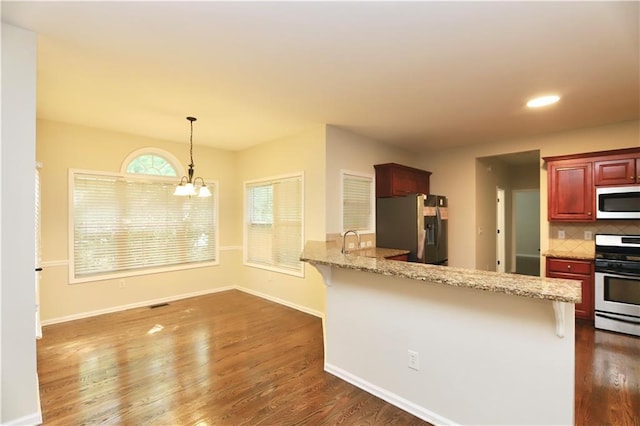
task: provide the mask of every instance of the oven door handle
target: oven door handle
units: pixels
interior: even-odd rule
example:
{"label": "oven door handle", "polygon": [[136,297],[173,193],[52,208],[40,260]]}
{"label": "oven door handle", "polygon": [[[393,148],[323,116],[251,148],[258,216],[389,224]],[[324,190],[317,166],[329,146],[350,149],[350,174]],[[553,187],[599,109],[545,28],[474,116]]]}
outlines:
{"label": "oven door handle", "polygon": [[606,268],[599,268],[594,272],[599,273],[607,274],[611,275],[629,277],[640,278],[639,274],[636,272],[628,272],[617,270],[610,269]]}
{"label": "oven door handle", "polygon": [[620,316],[611,316],[597,312],[596,311],[595,316],[603,318],[617,321],[636,325],[640,325],[640,321],[636,321],[619,317]]}

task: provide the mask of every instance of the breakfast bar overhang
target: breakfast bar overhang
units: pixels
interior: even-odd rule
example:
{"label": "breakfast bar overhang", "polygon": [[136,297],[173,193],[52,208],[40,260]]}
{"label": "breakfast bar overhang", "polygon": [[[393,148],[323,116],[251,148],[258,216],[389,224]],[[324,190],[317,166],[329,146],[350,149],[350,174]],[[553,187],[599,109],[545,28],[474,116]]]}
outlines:
{"label": "breakfast bar overhang", "polygon": [[561,280],[394,261],[384,258],[395,255],[384,249],[362,250],[343,255],[333,243],[309,241],[300,258],[318,268],[327,286],[327,304],[324,324],[325,342],[325,370],[433,424],[574,424],[574,304],[580,301],[580,283],[572,280]]}

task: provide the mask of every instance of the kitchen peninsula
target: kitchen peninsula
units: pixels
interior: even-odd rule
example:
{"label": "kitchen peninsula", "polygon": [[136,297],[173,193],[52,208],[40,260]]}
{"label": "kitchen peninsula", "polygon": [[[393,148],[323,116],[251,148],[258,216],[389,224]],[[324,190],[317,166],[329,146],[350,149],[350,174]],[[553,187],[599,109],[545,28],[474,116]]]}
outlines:
{"label": "kitchen peninsula", "polygon": [[364,249],[343,255],[335,243],[308,241],[300,258],[320,271],[327,286],[327,302],[325,324],[325,370],[429,422],[439,424],[574,424],[574,304],[580,301],[580,282],[403,262],[384,259],[401,253],[387,249]]}

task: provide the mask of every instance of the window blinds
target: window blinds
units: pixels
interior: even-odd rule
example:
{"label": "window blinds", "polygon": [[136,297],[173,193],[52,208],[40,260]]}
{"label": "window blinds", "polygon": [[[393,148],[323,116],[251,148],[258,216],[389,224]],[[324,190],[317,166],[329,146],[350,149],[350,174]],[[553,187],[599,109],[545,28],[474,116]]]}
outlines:
{"label": "window blinds", "polygon": [[136,273],[148,273],[150,269],[182,266],[217,261],[217,224],[215,204],[215,185],[209,184],[213,197],[205,198],[172,196],[176,182],[107,175],[73,172],[73,207],[71,216],[73,233],[73,255],[72,281],[78,282],[98,279],[97,277],[111,278],[115,274],[132,275]]}
{"label": "window blinds", "polygon": [[303,183],[301,174],[292,177],[288,177],[249,183],[245,184],[247,201],[247,211],[245,235],[245,264],[275,270],[296,275],[302,274],[302,263],[298,260],[302,250],[303,232]]}
{"label": "window blinds", "polygon": [[343,232],[352,229],[360,231],[373,230],[373,199],[373,178],[369,176],[358,175],[346,172],[342,172],[343,200]]}

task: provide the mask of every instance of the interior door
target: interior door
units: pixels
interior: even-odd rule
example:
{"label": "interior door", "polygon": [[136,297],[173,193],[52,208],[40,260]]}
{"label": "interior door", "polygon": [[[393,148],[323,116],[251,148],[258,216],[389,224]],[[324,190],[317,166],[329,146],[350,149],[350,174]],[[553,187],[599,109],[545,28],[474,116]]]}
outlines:
{"label": "interior door", "polygon": [[505,271],[505,195],[505,191],[503,188],[497,187],[496,204],[496,253],[496,271],[504,273]]}

